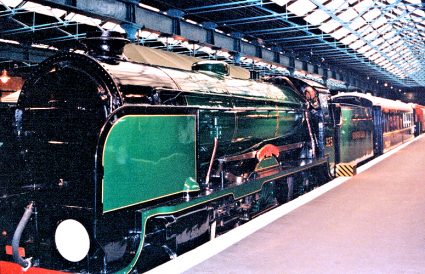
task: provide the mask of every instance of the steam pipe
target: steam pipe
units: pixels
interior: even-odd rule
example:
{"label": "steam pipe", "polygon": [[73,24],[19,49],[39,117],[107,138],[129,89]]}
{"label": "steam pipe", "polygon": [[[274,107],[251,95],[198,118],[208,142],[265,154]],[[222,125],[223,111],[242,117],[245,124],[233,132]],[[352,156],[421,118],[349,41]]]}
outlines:
{"label": "steam pipe", "polygon": [[316,144],[315,141],[311,126],[309,118],[309,114],[308,111],[305,111],[306,121],[307,122],[308,130],[312,146],[312,154],[314,158],[316,156],[315,147]]}
{"label": "steam pipe", "polygon": [[206,186],[209,188],[210,175],[212,168],[216,153],[218,144],[218,139],[216,136],[214,139],[214,146],[211,158],[205,181]]}
{"label": "steam pipe", "polygon": [[25,211],[15,231],[13,236],[12,243],[13,258],[15,262],[22,266],[25,270],[31,267],[31,258],[25,259],[22,258],[19,254],[19,245],[23,230],[24,230],[31,216],[32,215],[34,202],[30,202],[28,206],[25,209]]}

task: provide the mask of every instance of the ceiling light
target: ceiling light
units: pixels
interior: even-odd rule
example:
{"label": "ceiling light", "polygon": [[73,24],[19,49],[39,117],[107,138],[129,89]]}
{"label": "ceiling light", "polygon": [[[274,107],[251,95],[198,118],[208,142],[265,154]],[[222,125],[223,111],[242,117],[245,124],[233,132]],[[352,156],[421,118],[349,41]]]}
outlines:
{"label": "ceiling light", "polygon": [[21,44],[17,41],[5,39],[1,39],[0,37],[0,42],[3,43],[14,44],[18,45]]}
{"label": "ceiling light", "polygon": [[139,3],[139,6],[143,8],[157,12],[161,12],[159,11],[161,10],[156,8],[145,4]]}
{"label": "ceiling light", "polygon": [[11,79],[7,73],[7,72],[4,68],[0,77],[0,81],[4,84],[5,84]]}

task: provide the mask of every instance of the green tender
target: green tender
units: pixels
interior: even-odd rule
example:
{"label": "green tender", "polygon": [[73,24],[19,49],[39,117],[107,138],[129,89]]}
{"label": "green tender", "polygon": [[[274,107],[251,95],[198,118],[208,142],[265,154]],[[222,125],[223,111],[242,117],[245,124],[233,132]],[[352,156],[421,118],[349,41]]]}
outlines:
{"label": "green tender", "polygon": [[103,156],[104,175],[102,193],[103,213],[142,203],[155,199],[183,192],[186,180],[196,180],[196,123],[196,115],[129,115],[121,118],[115,122],[106,139]]}
{"label": "green tender", "polygon": [[341,109],[342,117],[340,152],[341,157],[340,162],[343,163],[349,163],[356,164],[368,158],[373,156],[373,123],[370,109],[364,107],[354,106],[345,106],[343,105]]}

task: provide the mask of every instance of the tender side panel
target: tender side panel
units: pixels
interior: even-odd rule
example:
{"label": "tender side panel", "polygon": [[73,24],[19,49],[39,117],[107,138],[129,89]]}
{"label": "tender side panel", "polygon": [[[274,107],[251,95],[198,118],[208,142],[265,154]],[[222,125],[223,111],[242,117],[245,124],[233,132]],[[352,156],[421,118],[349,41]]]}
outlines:
{"label": "tender side panel", "polygon": [[103,160],[104,174],[102,192],[103,212],[106,212],[183,192],[184,184],[188,179],[196,179],[196,115],[129,115],[121,118],[116,122],[108,134],[104,147]]}
{"label": "tender side panel", "polygon": [[373,156],[373,125],[371,109],[369,108],[358,106],[354,106],[342,105],[341,110],[342,122],[340,134],[340,159],[341,163],[350,163],[355,164],[368,158]]}

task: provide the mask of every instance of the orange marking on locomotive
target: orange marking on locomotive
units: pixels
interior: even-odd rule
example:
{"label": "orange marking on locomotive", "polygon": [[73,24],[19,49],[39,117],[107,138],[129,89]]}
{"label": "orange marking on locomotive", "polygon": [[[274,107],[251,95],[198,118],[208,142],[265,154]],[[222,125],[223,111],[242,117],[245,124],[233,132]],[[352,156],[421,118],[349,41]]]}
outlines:
{"label": "orange marking on locomotive", "polygon": [[[6,245],[5,248],[5,253],[8,255],[13,255],[13,251],[12,246],[8,245]],[[25,257],[25,249],[23,247],[19,247],[18,250],[18,252],[21,257]]]}
{"label": "orange marking on locomotive", "polygon": [[258,160],[259,161],[263,160],[265,158],[271,157],[273,156],[277,158],[278,157],[280,153],[279,148],[273,145],[269,144],[268,144],[263,147],[257,152],[256,157]]}

